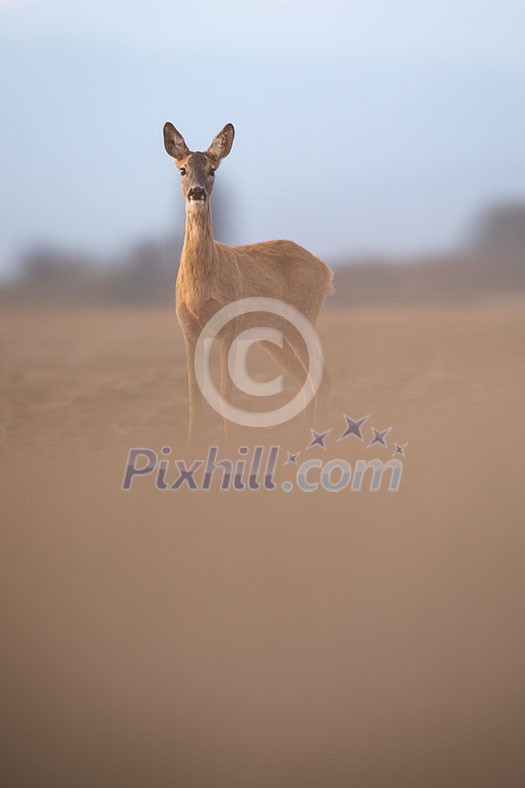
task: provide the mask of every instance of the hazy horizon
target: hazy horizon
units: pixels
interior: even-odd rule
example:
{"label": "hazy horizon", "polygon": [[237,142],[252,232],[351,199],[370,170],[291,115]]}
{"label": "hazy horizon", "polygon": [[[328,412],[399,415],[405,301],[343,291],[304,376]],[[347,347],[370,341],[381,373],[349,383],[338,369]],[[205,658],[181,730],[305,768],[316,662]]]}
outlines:
{"label": "hazy horizon", "polygon": [[519,36],[525,20],[524,8],[508,0],[489,12],[469,0],[440,6],[407,0],[390,4],[294,2],[200,4],[198,18],[190,7],[154,0],[148,3],[77,3],[74,8],[58,0],[0,2],[2,79],[0,101],[7,121],[2,130],[3,218],[0,242],[0,275],[14,269],[18,256],[35,244],[50,244],[108,256],[143,238],[159,237],[183,231],[184,215],[176,171],[162,146],[162,124],[171,119],[193,149],[203,149],[226,122],[233,122],[237,132],[233,150],[218,174],[217,190],[228,194],[232,244],[287,236],[330,260],[346,255],[414,255],[424,251],[446,251],[461,242],[480,209],[497,202],[525,198],[525,110],[518,100],[525,75],[525,53]]}

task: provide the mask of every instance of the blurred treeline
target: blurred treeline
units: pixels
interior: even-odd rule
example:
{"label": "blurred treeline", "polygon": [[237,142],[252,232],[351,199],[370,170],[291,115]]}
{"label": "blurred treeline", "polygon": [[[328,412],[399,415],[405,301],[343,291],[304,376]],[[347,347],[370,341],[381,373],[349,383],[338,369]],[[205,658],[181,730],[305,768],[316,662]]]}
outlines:
{"label": "blurred treeline", "polygon": [[[397,261],[374,259],[343,259],[335,263],[335,280],[336,294],[327,302],[332,306],[365,306],[396,304],[463,304],[471,302],[525,295],[525,203],[498,205],[482,213],[468,233],[462,246],[447,256],[430,255],[425,258]],[[138,243],[126,253],[105,262],[87,255],[43,246],[28,250],[19,262],[17,276],[0,286],[0,303],[16,305],[97,306],[111,305],[132,306],[168,306],[174,303],[175,281],[182,243],[181,237]]]}
{"label": "blurred treeline", "polygon": [[446,255],[429,255],[405,261],[355,260],[336,270],[336,296],[331,300],[333,304],[371,305],[404,304],[462,304],[525,295],[525,203],[497,205],[482,212],[467,233],[463,242],[457,249]]}
{"label": "blurred treeline", "polygon": [[105,260],[72,251],[42,246],[33,248],[24,254],[19,264],[19,273],[0,288],[0,303],[9,304],[83,306],[98,305],[149,306],[174,304],[175,290],[175,279],[183,240],[175,237],[159,241],[140,242],[114,259]]}

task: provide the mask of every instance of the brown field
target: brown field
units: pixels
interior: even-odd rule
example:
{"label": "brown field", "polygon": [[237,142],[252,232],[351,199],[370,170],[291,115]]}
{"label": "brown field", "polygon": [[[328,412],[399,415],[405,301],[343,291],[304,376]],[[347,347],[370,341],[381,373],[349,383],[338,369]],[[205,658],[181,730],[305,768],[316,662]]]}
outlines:
{"label": "brown field", "polygon": [[[321,788],[465,788],[507,788],[525,785],[525,759],[523,755],[525,634],[524,616],[525,468],[525,304],[458,309],[327,311],[319,329],[334,383],[332,405],[318,426],[333,429],[326,457],[366,457],[366,448],[353,439],[335,445],[345,412],[356,418],[371,413],[374,427],[393,426],[391,441],[408,442],[400,492],[242,492],[160,492],[144,477],[126,494],[120,488],[128,447],[173,445],[173,457],[195,459],[214,432],[214,419],[204,422],[202,444],[184,448],[185,368],[182,339],[173,313],[166,311],[56,311],[4,310],[1,325],[1,398],[3,637],[6,787],[76,786],[90,788]],[[261,441],[297,450],[306,446],[307,430],[299,424],[264,434]],[[256,439],[234,431],[228,456],[236,457],[237,445]]]}

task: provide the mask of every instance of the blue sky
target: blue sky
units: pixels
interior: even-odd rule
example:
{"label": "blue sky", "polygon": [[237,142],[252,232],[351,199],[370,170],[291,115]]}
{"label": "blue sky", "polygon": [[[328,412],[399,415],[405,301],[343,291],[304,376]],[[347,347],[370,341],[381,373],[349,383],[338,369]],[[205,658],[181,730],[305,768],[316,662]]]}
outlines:
{"label": "blue sky", "polygon": [[175,169],[162,148],[162,124],[170,119],[185,136],[190,147],[201,150],[227,121],[236,124],[234,149],[217,176],[217,187],[227,195],[231,213],[229,242],[243,243],[280,237],[289,237],[330,260],[349,253],[415,254],[424,249],[447,249],[460,241],[478,209],[500,199],[525,198],[525,49],[522,42],[525,6],[509,0],[483,5],[470,0],[412,1],[265,0],[187,3],[38,0],[0,0],[0,105],[2,109],[0,271],[10,270],[20,253],[33,243],[51,243],[110,255],[133,241],[183,230],[184,215]]}

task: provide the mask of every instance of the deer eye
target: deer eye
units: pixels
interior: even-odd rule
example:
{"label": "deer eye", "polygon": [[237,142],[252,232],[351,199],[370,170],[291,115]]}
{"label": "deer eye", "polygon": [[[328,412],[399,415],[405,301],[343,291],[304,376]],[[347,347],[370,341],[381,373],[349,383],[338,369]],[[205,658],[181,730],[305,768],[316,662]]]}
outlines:
{"label": "deer eye", "polygon": [[215,177],[216,169],[217,168],[211,168],[209,172],[209,175],[213,177],[214,175]]}
{"label": "deer eye", "polygon": [[180,169],[180,174],[181,176],[185,176],[187,173],[186,169],[183,167],[181,168]]}

